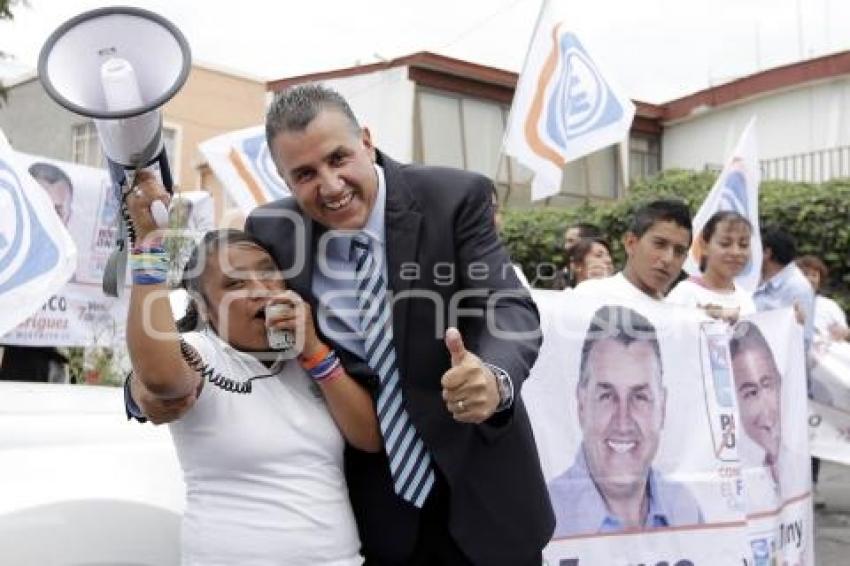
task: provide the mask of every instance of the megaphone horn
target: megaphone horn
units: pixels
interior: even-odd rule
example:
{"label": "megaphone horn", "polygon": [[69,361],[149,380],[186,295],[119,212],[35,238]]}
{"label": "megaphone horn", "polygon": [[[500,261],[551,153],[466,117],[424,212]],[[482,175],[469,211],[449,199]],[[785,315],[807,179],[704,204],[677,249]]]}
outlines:
{"label": "megaphone horn", "polygon": [[[38,64],[39,78],[49,96],[68,110],[94,119],[108,165],[113,188],[119,201],[123,203],[122,187],[130,187],[139,169],[147,169],[158,176],[170,193],[173,183],[161,134],[162,120],[159,108],[177,93],[188,77],[191,61],[189,46],[183,34],[170,22],[158,14],[135,7],[105,7],[80,14],[60,25],[48,38],[40,53]],[[121,222],[119,226],[119,253],[123,253],[125,264],[128,245],[133,243],[132,227]],[[156,201],[150,210],[161,229],[168,225],[167,210],[162,202]],[[122,285],[123,269],[118,264],[117,282],[107,281],[111,274],[104,275],[104,291],[115,296]],[[130,222],[124,209],[125,221]]]}

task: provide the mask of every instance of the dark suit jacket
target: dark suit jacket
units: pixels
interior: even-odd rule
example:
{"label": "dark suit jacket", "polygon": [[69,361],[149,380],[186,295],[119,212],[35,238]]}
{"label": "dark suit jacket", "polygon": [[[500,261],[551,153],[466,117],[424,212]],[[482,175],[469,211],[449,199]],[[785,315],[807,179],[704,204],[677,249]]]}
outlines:
{"label": "dark suit jacket", "polygon": [[[428,295],[397,300],[393,304],[394,341],[406,407],[414,424],[449,485],[450,533],[463,551],[475,564],[509,566],[531,562],[549,539],[555,525],[527,413],[518,393],[535,360],[540,343],[538,314],[533,301],[517,280],[507,254],[493,226],[490,201],[492,184],[482,176],[459,170],[399,164],[378,153],[387,184],[385,220],[388,280],[394,294],[425,291]],[[386,454],[367,454],[348,447],[345,461],[348,486],[366,557],[374,563],[403,564],[408,559],[416,540],[419,511],[393,494]],[[450,358],[442,338],[447,325],[458,325],[467,348],[483,360],[504,369],[512,378],[516,394],[512,409],[495,415],[486,424],[472,425],[455,422],[442,401],[440,378],[450,366]],[[316,306],[310,290],[316,243],[324,228],[303,217],[293,199],[282,199],[254,210],[245,228],[264,243],[285,271],[289,286]],[[377,378],[365,363],[342,348],[336,348],[348,372],[374,392]],[[482,313],[496,290],[516,290],[490,305],[491,321],[501,331],[526,332],[526,336],[502,336],[492,330]],[[477,316],[462,309],[478,309]]]}

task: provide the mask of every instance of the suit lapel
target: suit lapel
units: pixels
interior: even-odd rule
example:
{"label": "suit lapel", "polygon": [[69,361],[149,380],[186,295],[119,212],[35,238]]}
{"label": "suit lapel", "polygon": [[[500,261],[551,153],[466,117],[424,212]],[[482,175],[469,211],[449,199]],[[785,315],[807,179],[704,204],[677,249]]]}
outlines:
{"label": "suit lapel", "polygon": [[[389,287],[395,296],[406,293],[412,285],[413,277],[402,277],[402,269],[404,265],[416,262],[418,253],[420,227],[422,216],[397,163],[379,153],[379,163],[384,169],[386,186],[385,235]],[[406,331],[410,299],[405,298],[393,302],[393,331],[397,358],[402,376],[406,374],[405,368],[400,365],[410,358],[406,355],[407,341]]]}
{"label": "suit lapel", "polygon": [[290,279],[290,286],[303,297],[310,297],[314,309],[316,302],[316,298],[312,296],[312,278],[314,266],[315,253],[320,230],[318,226],[304,214],[304,240],[305,244],[302,249],[304,254],[303,260],[304,262],[303,268],[297,271],[296,276]]}

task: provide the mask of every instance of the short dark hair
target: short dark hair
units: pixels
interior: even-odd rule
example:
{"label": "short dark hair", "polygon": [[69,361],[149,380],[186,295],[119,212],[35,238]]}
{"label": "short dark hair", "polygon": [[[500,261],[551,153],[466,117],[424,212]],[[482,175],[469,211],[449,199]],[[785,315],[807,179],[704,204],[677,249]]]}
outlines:
{"label": "short dark hair", "polygon": [[254,245],[266,251],[265,246],[252,235],[241,230],[227,228],[208,231],[203,237],[193,248],[185,265],[179,285],[189,293],[189,301],[186,313],[176,324],[178,332],[188,332],[198,329],[200,322],[197,297],[207,300],[202,288],[202,277],[206,270],[206,262],[208,257],[225,246],[242,243]]}
{"label": "short dark hair", "polygon": [[645,204],[635,211],[628,228],[629,232],[640,238],[654,225],[659,222],[668,221],[688,230],[692,236],[692,227],[690,211],[688,205],[681,200],[669,199],[660,199]]}
{"label": "short dark hair", "polygon": [[616,305],[606,305],[601,307],[595,312],[587,330],[581,352],[578,387],[585,387],[589,381],[588,368],[588,360],[591,352],[595,345],[604,340],[613,340],[622,344],[627,347],[634,342],[644,341],[650,344],[657,361],[659,370],[658,375],[659,383],[662,383],[662,364],[659,344],[655,327],[648,319],[639,313],[627,307]]}
{"label": "short dark hair", "polygon": [[781,375],[778,369],[770,346],[763,334],[757,325],[750,321],[745,320],[739,322],[734,326],[731,338],[729,343],[730,353],[730,359],[734,360],[739,355],[744,352],[757,350],[766,353],[773,369],[777,375]]}
{"label": "short dark hair", "polygon": [[796,256],[797,252],[795,239],[790,233],[776,226],[771,226],[764,229],[761,236],[763,248],[771,250],[773,260],[783,266],[788,265]]}
{"label": "short dark hair", "polygon": [[267,143],[270,147],[275,136],[281,132],[303,132],[312,121],[322,110],[333,109],[338,111],[348,118],[353,131],[359,131],[360,126],[346,99],[334,90],[316,83],[291,86],[275,94],[267,112],[265,126]]}
{"label": "short dark hair", "polygon": [[565,231],[575,228],[578,229],[579,234],[579,238],[583,239],[585,238],[602,237],[603,235],[602,230],[597,225],[586,222],[580,222],[569,225]]}
{"label": "short dark hair", "polygon": [[821,284],[823,285],[828,277],[829,273],[828,267],[826,265],[821,259],[813,255],[805,255],[796,259],[797,266],[802,270],[814,270],[818,272],[820,276]]}
{"label": "short dark hair", "polygon": [[48,183],[53,184],[62,181],[66,183],[69,191],[73,196],[73,185],[67,174],[60,168],[52,164],[44,162],[35,162],[29,166],[28,171],[33,178],[42,180]]}

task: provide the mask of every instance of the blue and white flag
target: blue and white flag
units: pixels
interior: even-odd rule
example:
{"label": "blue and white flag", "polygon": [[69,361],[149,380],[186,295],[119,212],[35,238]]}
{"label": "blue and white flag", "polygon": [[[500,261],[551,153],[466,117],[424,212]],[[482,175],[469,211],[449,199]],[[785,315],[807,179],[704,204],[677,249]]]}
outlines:
{"label": "blue and white flag", "polygon": [[733,210],[746,217],[752,225],[752,232],[750,242],[751,255],[750,260],[742,272],[736,279],[736,284],[748,291],[752,292],[757,288],[761,274],[762,250],[760,235],[758,208],[758,190],[761,178],[755,131],[755,116],[746,126],[732,154],[727,161],[717,180],[693,219],[693,242],[683,269],[693,276],[700,273],[699,265],[702,252],[699,235],[704,225],[714,213],[724,210]]}
{"label": "blue and white flag", "polygon": [[201,143],[199,149],[228,194],[237,204],[243,213],[248,214],[254,207],[290,195],[290,190],[278,174],[270,155],[263,126],[256,126],[221,135]]}
{"label": "blue and white flag", "polygon": [[72,239],[59,216],[51,198],[24,167],[19,166],[17,156],[9,145],[4,135],[0,131],[0,335],[4,334],[39,309],[49,297],[70,279],[75,269],[77,251]]}
{"label": "blue and white flag", "polygon": [[567,31],[551,2],[544,1],[540,16],[516,90],[504,142],[505,151],[533,171],[532,201],[559,193],[565,164],[627,138],[636,107],[603,73],[574,33]]}

